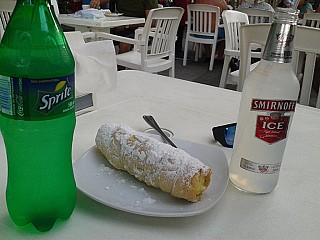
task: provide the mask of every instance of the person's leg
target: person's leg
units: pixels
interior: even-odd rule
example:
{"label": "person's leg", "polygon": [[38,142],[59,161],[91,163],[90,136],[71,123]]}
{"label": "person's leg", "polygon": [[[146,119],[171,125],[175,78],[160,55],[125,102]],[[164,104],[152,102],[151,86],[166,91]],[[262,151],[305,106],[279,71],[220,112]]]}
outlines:
{"label": "person's leg", "polygon": [[183,56],[183,48],[182,44],[184,31],[185,26],[179,26],[178,28],[177,35],[177,39],[175,43],[175,53],[176,57],[182,58]]}
{"label": "person's leg", "polygon": [[[215,61],[218,63],[222,63],[223,61],[224,54],[225,42],[224,38],[225,38],[224,28],[218,28],[218,40],[216,48],[216,55],[215,59],[219,61]],[[211,45],[208,45],[204,44],[205,52],[205,56],[206,60],[210,61],[211,53]]]}
{"label": "person's leg", "polygon": [[[126,28],[117,28],[113,30],[112,33],[117,35],[129,38],[134,38],[135,30],[136,29]],[[122,53],[124,53],[130,51],[132,49],[132,45],[127,43],[119,42],[119,54]]]}
{"label": "person's leg", "polygon": [[179,26],[177,34],[176,47],[175,46],[176,50],[176,54],[179,53],[183,52],[182,45],[183,34],[184,30],[184,26]]}
{"label": "person's leg", "polygon": [[225,44],[225,40],[221,40],[223,41],[219,41],[217,44],[216,51],[217,55],[216,53],[217,56],[216,59],[219,60],[223,60],[224,54]]}
{"label": "person's leg", "polygon": [[224,28],[220,28],[222,27],[218,28],[218,40],[221,40],[217,42],[216,52],[217,58],[215,59],[220,60],[222,60],[223,61],[225,45],[225,39],[224,41],[225,35]]}
{"label": "person's leg", "polygon": [[126,43],[120,42],[119,45],[119,54],[123,53],[128,52],[132,49],[132,45]]}

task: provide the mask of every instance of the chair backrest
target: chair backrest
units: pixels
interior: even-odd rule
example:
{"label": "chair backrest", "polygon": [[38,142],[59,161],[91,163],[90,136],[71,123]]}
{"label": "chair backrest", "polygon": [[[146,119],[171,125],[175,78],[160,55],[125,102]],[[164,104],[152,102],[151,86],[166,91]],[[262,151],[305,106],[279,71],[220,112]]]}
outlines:
{"label": "chair backrest", "polygon": [[265,46],[271,24],[248,24],[250,25],[242,26],[240,29],[240,37],[241,41],[240,46],[240,53],[241,51],[240,58],[239,78],[238,89],[240,91],[242,91],[244,81],[246,77],[249,72],[249,63],[251,58],[250,45],[251,44],[253,43],[258,44],[262,46]]}
{"label": "chair backrest", "polygon": [[238,52],[240,45],[239,46],[240,35],[240,26],[244,25],[249,24],[249,20],[247,14],[237,11],[231,10],[227,10],[222,13],[223,22],[225,31],[225,49],[228,50],[237,50]]}
{"label": "chair backrest", "polygon": [[14,0],[0,0],[0,41],[3,35],[10,18],[11,15],[16,4],[16,1]]}
{"label": "chair backrest", "polygon": [[143,29],[141,40],[146,43],[150,43],[150,45],[141,47],[140,51],[142,56],[142,60],[141,64],[144,65],[148,60],[152,61],[152,59],[159,58],[170,57],[168,58],[174,61],[175,44],[176,36],[179,24],[184,11],[182,8],[176,7],[164,7],[150,10]]}
{"label": "chair backrest", "polygon": [[58,5],[57,0],[51,0],[51,4],[53,7],[54,12],[57,17],[58,17],[59,13],[59,9]]}
{"label": "chair backrest", "polygon": [[188,29],[190,32],[190,34],[195,34],[199,36],[213,36],[218,28],[219,21],[220,17],[220,8],[216,6],[209,5],[203,4],[189,4],[187,7],[188,22],[191,24],[188,24]]}
{"label": "chair backrest", "polygon": [[303,22],[302,25],[307,26],[318,28],[320,28],[320,13],[305,13],[303,18]]}
{"label": "chair backrest", "polygon": [[247,14],[248,16],[249,22],[250,24],[263,23],[270,23],[273,21],[273,17],[274,13],[273,12],[260,9],[248,8],[239,8],[241,9],[236,9],[236,10]]}
{"label": "chair backrest", "polygon": [[[303,26],[297,26],[294,43],[294,50],[305,53],[306,57],[304,70],[301,88],[299,103],[306,105],[308,105],[310,97],[313,78],[315,66],[316,55],[320,53],[320,29]],[[250,43],[257,43],[265,46],[271,24],[255,24],[251,25],[242,26],[240,34],[241,39],[240,50],[241,51],[240,66],[239,72],[240,76],[239,83],[241,86],[240,90],[242,90],[243,84],[248,72],[249,57],[250,51]],[[316,105],[317,108],[320,108],[320,99],[319,94]]]}

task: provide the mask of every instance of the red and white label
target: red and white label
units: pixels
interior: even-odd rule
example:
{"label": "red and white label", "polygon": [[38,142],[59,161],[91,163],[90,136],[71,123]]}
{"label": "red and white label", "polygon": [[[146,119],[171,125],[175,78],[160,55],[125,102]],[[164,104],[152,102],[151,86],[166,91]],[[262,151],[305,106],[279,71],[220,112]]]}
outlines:
{"label": "red and white label", "polygon": [[283,115],[287,112],[295,112],[296,101],[286,100],[274,100],[252,99],[251,111],[262,111],[266,112],[266,115],[257,115],[255,136],[268,144],[272,144],[282,140],[286,138],[289,125],[290,121],[290,114],[287,116]]}

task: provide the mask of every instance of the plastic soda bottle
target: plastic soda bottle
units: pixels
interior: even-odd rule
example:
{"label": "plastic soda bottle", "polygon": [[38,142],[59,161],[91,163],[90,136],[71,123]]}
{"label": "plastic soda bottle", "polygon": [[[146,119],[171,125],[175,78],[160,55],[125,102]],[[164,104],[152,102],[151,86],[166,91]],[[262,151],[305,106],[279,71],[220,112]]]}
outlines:
{"label": "plastic soda bottle", "polygon": [[46,231],[52,228],[57,219],[65,219],[69,218],[74,208],[76,199],[76,189],[72,167],[71,153],[75,119],[74,103],[75,99],[74,78],[74,60],[65,38],[56,17],[50,8],[50,0],[18,0],[0,45],[0,126],[6,149],[8,168],[8,174],[6,194],[7,207],[10,216],[17,225],[21,226],[31,223],[40,231]]}
{"label": "plastic soda bottle", "polygon": [[230,165],[230,180],[237,188],[243,191],[252,193],[261,194],[270,192],[276,187],[279,176],[280,168],[286,145],[289,130],[295,109],[300,87],[291,65],[293,49],[293,44],[296,26],[298,18],[298,11],[293,9],[278,8],[275,17],[274,21],[271,26],[265,49],[261,61],[253,71],[249,73],[244,83],[239,113],[233,153]]}

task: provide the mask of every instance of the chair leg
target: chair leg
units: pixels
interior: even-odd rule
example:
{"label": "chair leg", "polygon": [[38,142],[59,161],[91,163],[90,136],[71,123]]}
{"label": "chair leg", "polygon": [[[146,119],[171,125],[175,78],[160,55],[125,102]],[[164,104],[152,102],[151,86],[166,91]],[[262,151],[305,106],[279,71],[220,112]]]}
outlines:
{"label": "chair leg", "polygon": [[211,54],[209,67],[209,71],[212,71],[213,70],[214,60],[214,54]]}
{"label": "chair leg", "polygon": [[170,77],[174,78],[175,76],[175,65],[174,62],[171,68],[169,68],[169,77]]}
{"label": "chair leg", "polygon": [[320,108],[320,95],[319,97],[320,91],[320,86],[319,88],[318,95],[316,104],[316,108]]}
{"label": "chair leg", "polygon": [[224,88],[226,87],[227,74],[228,74],[230,59],[232,58],[228,55],[225,55],[224,60],[224,62],[221,76],[220,81],[219,87]]}
{"label": "chair leg", "polygon": [[199,43],[195,43],[195,61],[197,62],[199,58],[199,48],[200,44]]}
{"label": "chair leg", "polygon": [[215,55],[216,43],[213,43],[212,48],[210,62],[209,67],[209,71],[212,71],[213,70],[214,60]]}
{"label": "chair leg", "polygon": [[199,54],[198,55],[200,59],[202,58],[203,44],[199,43],[198,45],[198,49],[199,53],[198,51]]}
{"label": "chair leg", "polygon": [[305,105],[309,106],[310,97],[312,88],[312,84],[314,72],[316,56],[316,54],[310,53],[308,53],[306,57],[304,73],[301,89],[301,92],[300,99],[299,103]]}
{"label": "chair leg", "polygon": [[187,38],[186,36],[185,44],[184,53],[183,62],[183,66],[186,66],[187,59],[188,49],[188,43]]}

